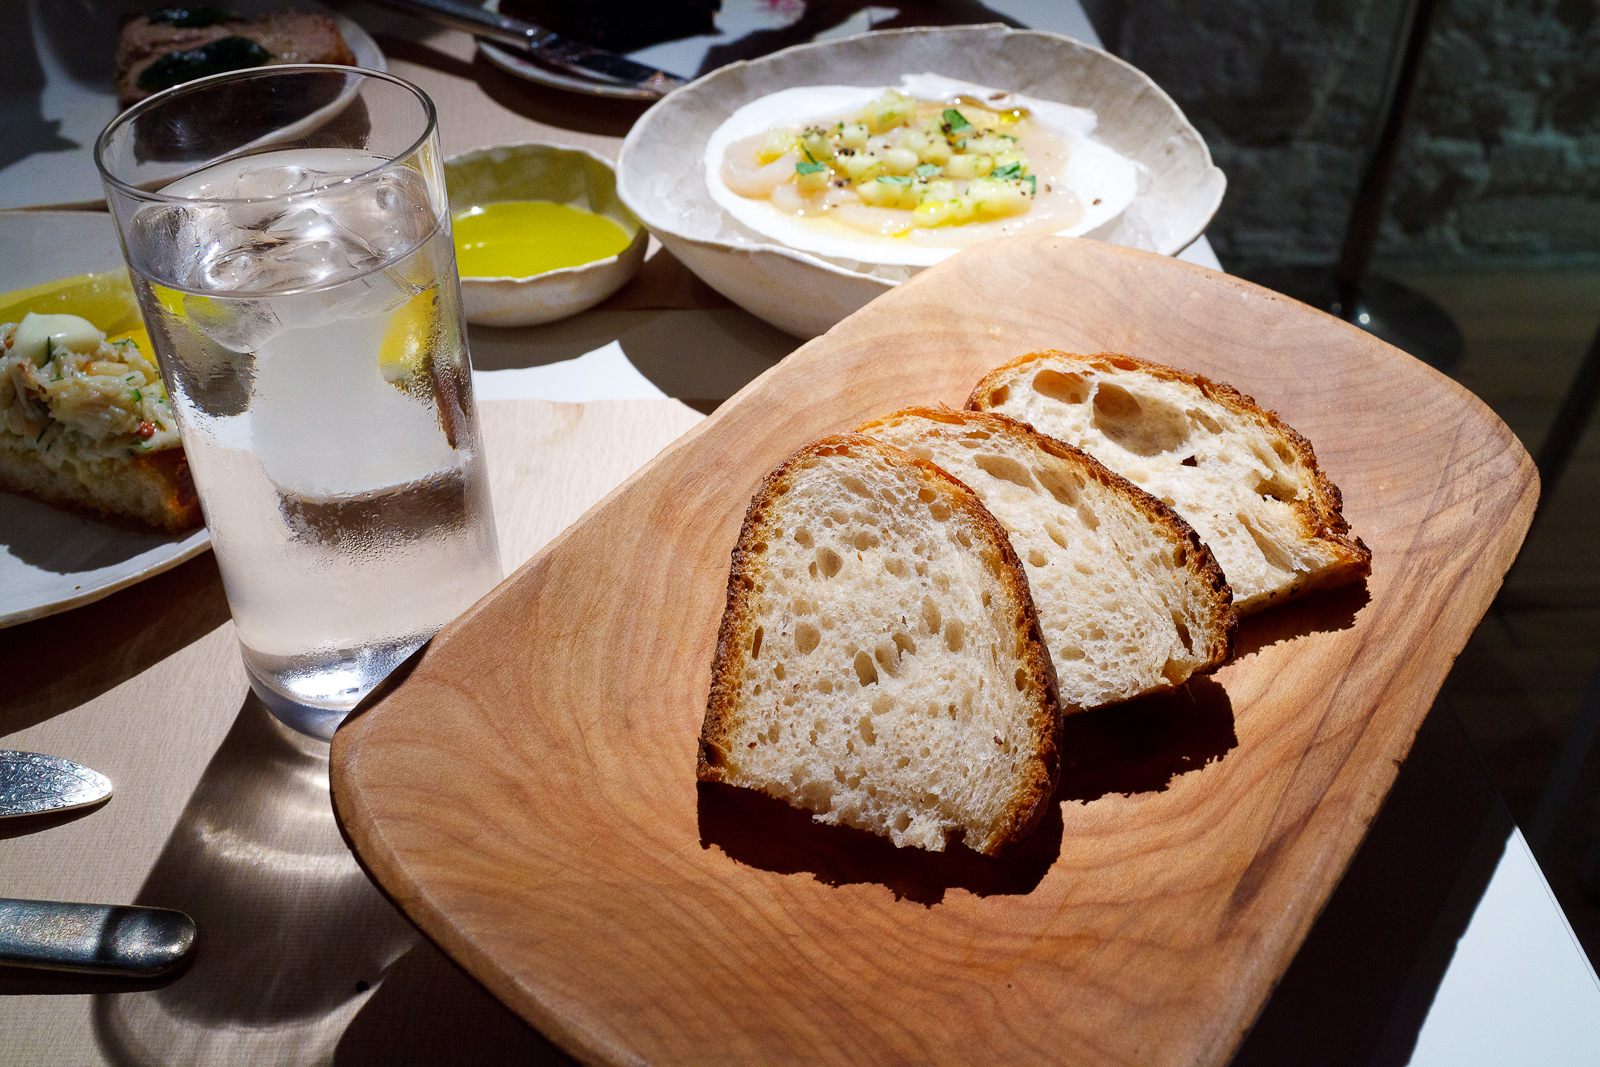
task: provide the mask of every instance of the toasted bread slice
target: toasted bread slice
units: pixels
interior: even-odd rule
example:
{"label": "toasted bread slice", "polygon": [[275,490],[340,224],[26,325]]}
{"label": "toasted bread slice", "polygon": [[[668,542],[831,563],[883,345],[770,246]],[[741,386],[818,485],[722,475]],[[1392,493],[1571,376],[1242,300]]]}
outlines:
{"label": "toasted bread slice", "polygon": [[0,490],[30,496],[47,503],[176,534],[201,524],[201,508],[157,364],[129,338],[112,343],[87,320],[26,315],[20,323],[0,323]]}
{"label": "toasted bread slice", "polygon": [[735,550],[700,746],[699,779],[755,789],[812,812],[819,822],[852,826],[887,836],[897,845],[941,851],[956,833],[975,851],[995,856],[1026,836],[1041,817],[1058,781],[1060,720],[1055,681],[1021,566],[1000,526],[967,487],[934,466],[868,437],[842,434],[805,445],[768,476],[753,499]]}
{"label": "toasted bread slice", "polygon": [[35,452],[12,446],[0,434],[0,490],[19,493],[52,504],[116,520],[126,520],[175,534],[198,527],[203,521],[197,495],[183,450],[177,446],[138,457],[86,459],[50,465]]}
{"label": "toasted bread slice", "polygon": [[1370,553],[1343,518],[1341,492],[1320,470],[1310,443],[1275,415],[1232,387],[1154,363],[1116,354],[1080,355],[1047,351],[1026,355],[997,368],[979,382],[968,402],[969,409],[997,411],[1033,425],[1036,430],[1083,450],[1173,508],[1197,531],[1223,568],[1240,615],[1261,610],[1297,594],[1356,581],[1370,573]]}
{"label": "toasted bread slice", "polygon": [[1195,673],[1214,670],[1230,656],[1236,620],[1224,574],[1191,528],[1171,509],[1088,456],[1003,415],[913,407],[865,425],[858,430],[939,466],[971,488],[1006,530],[1028,576],[1030,589],[1056,672],[1064,713],[1108,704],[1179,685]]}

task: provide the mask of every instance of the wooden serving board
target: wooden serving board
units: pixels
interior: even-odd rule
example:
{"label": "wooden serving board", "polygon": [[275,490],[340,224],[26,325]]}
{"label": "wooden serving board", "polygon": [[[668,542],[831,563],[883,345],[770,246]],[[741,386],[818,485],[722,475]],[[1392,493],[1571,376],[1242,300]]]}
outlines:
{"label": "wooden serving board", "polygon": [[[585,1062],[613,1064],[1222,1064],[1232,1054],[1359,845],[1451,664],[1488,605],[1526,530],[1538,494],[1534,466],[1514,436],[1481,402],[1437,372],[1346,324],[1242,281],[1166,258],[1088,241],[1042,237],[987,243],[918,275],[787,358],[637,474],[434,641],[410,675],[335,737],[331,764],[335,809],[363,864],[423,931],[522,1016]],[[1369,583],[1249,619],[1233,663],[1171,697],[1069,718],[1059,806],[1016,856],[992,862],[959,847],[938,856],[833,827],[754,794],[695,783],[695,753],[731,549],[757,481],[800,443],[911,404],[961,404],[980,375],[1010,357],[1041,347],[1131,353],[1227,381],[1260,399],[1310,438],[1375,559]]]}

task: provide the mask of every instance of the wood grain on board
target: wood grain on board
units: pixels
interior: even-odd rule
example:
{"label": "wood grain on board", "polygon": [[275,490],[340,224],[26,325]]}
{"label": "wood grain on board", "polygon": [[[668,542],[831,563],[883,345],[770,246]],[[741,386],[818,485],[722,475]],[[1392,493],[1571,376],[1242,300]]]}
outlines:
{"label": "wood grain on board", "polygon": [[[1042,237],[989,243],[926,271],[785,359],[659,457],[438,638],[403,683],[335,737],[331,769],[336,811],[362,862],[426,933],[516,1011],[580,1058],[593,1063],[1220,1064],[1229,1058],[1359,844],[1452,661],[1485,610],[1525,531],[1538,492],[1533,465],[1512,434],[1476,399],[1438,373],[1349,326],[1250,284],[1169,259],[1088,241]],[[997,863],[966,851],[926,854],[808,817],[758,795],[695,783],[695,750],[731,550],[750,494],[764,473],[806,440],[915,403],[961,403],[980,375],[1006,359],[1040,347],[1129,353],[1231,382],[1308,435],[1375,558],[1370,582],[1247,619],[1234,662],[1174,695],[1069,719],[1059,805],[1019,853]]]}

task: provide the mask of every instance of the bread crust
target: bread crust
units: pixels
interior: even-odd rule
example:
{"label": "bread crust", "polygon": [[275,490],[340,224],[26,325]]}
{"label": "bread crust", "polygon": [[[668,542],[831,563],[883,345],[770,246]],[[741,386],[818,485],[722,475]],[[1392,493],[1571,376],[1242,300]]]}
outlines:
{"label": "bread crust", "polygon": [[183,448],[175,446],[139,456],[93,461],[98,473],[116,487],[114,493],[68,469],[51,466],[26,449],[0,448],[0,490],[12,492],[98,520],[137,529],[182,533],[199,527],[203,522],[199,500]]}
{"label": "bread crust", "polygon": [[1125,496],[1131,504],[1174,540],[1186,546],[1183,566],[1207,592],[1208,635],[1207,662],[1193,674],[1213,673],[1233,655],[1239,618],[1232,606],[1233,594],[1222,569],[1201,537],[1175,510],[1082,450],[1038,431],[1031,425],[1001,413],[978,410],[957,411],[942,405],[935,407],[914,406],[864,424],[857,432],[869,435],[874,427],[891,425],[902,418],[926,418],[954,425],[978,425],[998,434],[1020,434],[1028,437],[1047,453],[1077,466],[1086,476]]}
{"label": "bread crust", "polygon": [[1003,585],[1015,599],[1014,633],[1023,640],[1027,698],[1032,710],[1029,720],[1033,752],[1026,778],[1008,800],[998,829],[988,843],[967,843],[987,856],[999,856],[1026,838],[1040,822],[1055,791],[1060,771],[1061,715],[1054,669],[1041,632],[1025,573],[1002,526],[967,486],[938,467],[862,434],[839,434],[805,444],[765,477],[750,503],[732,557],[725,610],[720,625],[709,696],[698,747],[697,779],[707,782],[727,782],[728,737],[738,718],[737,695],[752,627],[750,596],[760,570],[761,549],[772,532],[776,502],[785,494],[807,460],[853,450],[869,451],[892,465],[916,468],[931,487],[987,533],[1002,559]]}
{"label": "bread crust", "polygon": [[1352,531],[1342,512],[1342,493],[1319,466],[1311,442],[1272,411],[1234,387],[1172,367],[1116,353],[1078,354],[1054,350],[1043,350],[1019,356],[990,371],[976,384],[965,405],[968,410],[985,411],[990,393],[1021,378],[1032,364],[1047,362],[1076,364],[1092,369],[1141,372],[1157,380],[1185,384],[1234,413],[1254,423],[1285,442],[1298,461],[1308,470],[1312,481],[1312,498],[1289,502],[1306,539],[1319,541],[1331,550],[1337,563],[1307,576],[1304,581],[1254,606],[1257,610],[1306,591],[1339,586],[1368,577],[1371,567],[1371,551]]}

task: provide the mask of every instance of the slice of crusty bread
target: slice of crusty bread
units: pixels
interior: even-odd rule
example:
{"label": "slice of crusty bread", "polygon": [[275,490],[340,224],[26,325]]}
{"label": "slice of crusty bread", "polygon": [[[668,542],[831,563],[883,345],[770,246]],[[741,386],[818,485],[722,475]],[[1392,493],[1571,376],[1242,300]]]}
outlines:
{"label": "slice of crusty bread", "polygon": [[1235,608],[1241,615],[1260,610],[1301,592],[1340,585],[1365,577],[1370,572],[1370,552],[1344,521],[1340,490],[1322,473],[1308,440],[1234,388],[1158,364],[1116,354],[1082,355],[1048,351],[1023,356],[990,372],[971,393],[968,408],[1000,412],[1029,423],[1040,432],[1080,448],[1178,511],[1210,547],[1232,588]]}
{"label": "slice of crusty bread", "polygon": [[887,836],[897,845],[941,851],[955,832],[975,851],[995,856],[1027,835],[1043,814],[1057,782],[1060,719],[1054,676],[1020,564],[1000,526],[969,489],[936,467],[865,436],[839,434],[804,446],[769,475],[752,500],[735,550],[700,746],[699,779],[752,788],[811,811],[819,822],[853,826]]}
{"label": "slice of crusty bread", "polygon": [[11,447],[0,437],[0,490],[23,494],[51,504],[87,511],[106,518],[131,520],[174,534],[198,527],[203,521],[196,491],[182,447],[157,450],[143,456],[94,459],[68,459],[54,467],[26,447]]}
{"label": "slice of crusty bread", "polygon": [[1214,670],[1230,656],[1236,620],[1224,574],[1191,528],[1171,509],[1085,454],[1003,415],[913,407],[858,429],[939,466],[971,488],[1006,530],[1023,564],[1056,672],[1064,712],[1092,708],[1179,685],[1194,673]]}

